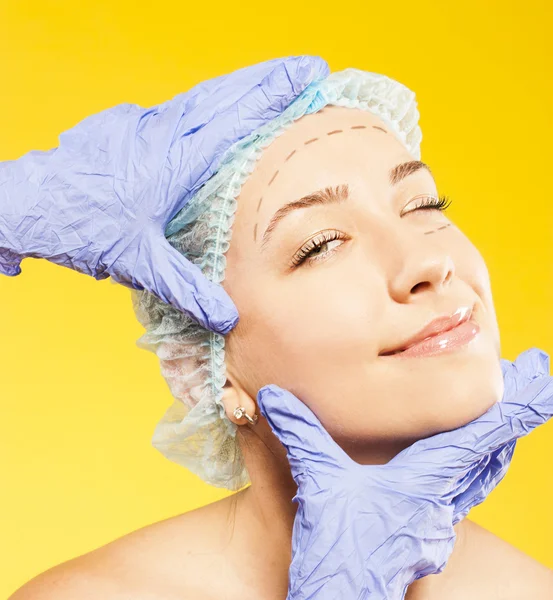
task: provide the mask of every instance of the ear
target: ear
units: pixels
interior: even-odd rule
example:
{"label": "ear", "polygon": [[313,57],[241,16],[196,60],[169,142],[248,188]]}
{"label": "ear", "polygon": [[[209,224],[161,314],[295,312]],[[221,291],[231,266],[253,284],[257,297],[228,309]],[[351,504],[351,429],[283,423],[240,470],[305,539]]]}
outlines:
{"label": "ear", "polygon": [[237,419],[233,414],[235,409],[239,407],[243,407],[249,416],[253,417],[257,410],[257,406],[254,400],[244,389],[240,383],[238,378],[233,374],[231,365],[227,364],[227,380],[224,386],[223,391],[222,402],[225,407],[227,417],[234,423],[238,425],[248,425],[248,420],[244,417]]}

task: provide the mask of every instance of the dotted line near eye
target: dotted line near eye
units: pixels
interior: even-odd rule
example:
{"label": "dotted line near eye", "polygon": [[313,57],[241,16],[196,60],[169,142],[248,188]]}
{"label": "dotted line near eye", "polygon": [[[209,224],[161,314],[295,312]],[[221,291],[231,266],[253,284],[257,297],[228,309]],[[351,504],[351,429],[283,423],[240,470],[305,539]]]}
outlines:
{"label": "dotted line near eye", "polygon": [[449,223],[436,229],[431,231],[425,232],[425,236],[426,235],[430,233],[433,233],[440,230],[444,229],[452,225],[453,224]]}

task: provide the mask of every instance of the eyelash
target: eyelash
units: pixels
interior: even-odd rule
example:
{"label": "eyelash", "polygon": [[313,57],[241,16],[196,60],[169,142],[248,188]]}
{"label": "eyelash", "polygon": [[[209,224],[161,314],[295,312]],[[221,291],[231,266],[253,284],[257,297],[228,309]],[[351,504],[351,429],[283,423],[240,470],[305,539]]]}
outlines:
{"label": "eyelash", "polygon": [[[291,268],[297,268],[304,263],[309,264],[313,264],[321,259],[320,257],[310,258],[316,251],[329,242],[347,237],[342,233],[334,230],[332,231],[326,231],[308,241],[293,257],[291,263]],[[408,214],[420,210],[433,210],[446,211],[452,202],[447,195],[440,195],[438,199],[433,196],[424,196],[423,201],[414,208],[403,214]],[[325,256],[335,251],[330,250],[319,256]]]}
{"label": "eyelash", "polygon": [[437,199],[433,196],[423,196],[424,201],[413,209],[404,214],[420,209],[436,209],[440,211],[445,211],[451,204],[452,202],[447,195],[440,195]]}

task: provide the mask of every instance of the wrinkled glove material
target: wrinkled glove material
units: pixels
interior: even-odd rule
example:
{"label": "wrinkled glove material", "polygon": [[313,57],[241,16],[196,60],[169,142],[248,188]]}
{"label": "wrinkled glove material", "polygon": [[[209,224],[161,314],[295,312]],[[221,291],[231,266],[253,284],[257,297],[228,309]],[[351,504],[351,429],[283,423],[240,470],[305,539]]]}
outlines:
{"label": "wrinkled glove material", "polygon": [[59,146],[49,151],[32,151],[17,160],[0,163],[0,273],[11,276],[19,275],[23,257],[43,258],[101,280],[111,276],[113,281],[134,289],[151,291],[163,301],[196,318],[204,326],[226,334],[238,321],[237,309],[222,288],[206,279],[199,269],[166,242],[165,226],[216,171],[224,154],[233,144],[276,117],[312,82],[328,75],[328,65],[319,57],[301,56],[266,61],[204,82],[160,105],[146,108],[133,104],[122,104],[88,117],[59,136]]}
{"label": "wrinkled glove material", "polygon": [[442,572],[454,547],[456,534],[453,528],[475,506],[481,503],[504,477],[511,462],[517,440],[553,417],[553,379],[550,375],[549,355],[534,347],[519,355],[514,363],[501,358],[504,386],[503,398],[481,416],[465,426],[417,441],[383,465],[362,465],[352,460],[333,440],[307,406],[289,392],[273,385],[262,388],[258,394],[259,408],[286,449],[298,491],[293,500],[298,506],[293,529],[292,553],[287,600],[326,600],[377,599],[402,600],[410,583],[424,576]]}

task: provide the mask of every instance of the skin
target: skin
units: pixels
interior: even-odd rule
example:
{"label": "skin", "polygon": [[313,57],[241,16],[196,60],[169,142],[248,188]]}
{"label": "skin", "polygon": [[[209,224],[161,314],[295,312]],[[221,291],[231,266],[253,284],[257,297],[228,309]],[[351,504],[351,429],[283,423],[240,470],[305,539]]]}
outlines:
{"label": "skin", "polygon": [[[351,457],[363,464],[384,463],[418,439],[461,426],[482,414],[503,395],[499,334],[486,264],[474,244],[438,209],[413,211],[422,196],[439,196],[433,176],[423,168],[392,187],[387,174],[397,164],[415,160],[386,124],[367,111],[331,106],[299,120],[268,147],[239,195],[224,285],[237,306],[241,320],[226,339],[227,389],[224,403],[233,410],[238,398],[249,411],[254,411],[257,390],[272,382],[292,392],[310,407],[333,438]],[[481,330],[477,338],[461,350],[429,358],[401,359],[378,355],[381,351],[401,345],[434,317],[452,314],[460,306],[471,306]],[[347,183],[350,199],[340,204],[324,205],[294,211],[280,222],[262,251],[261,237],[273,214],[285,204],[321,188],[334,187]],[[339,232],[342,237],[320,249],[316,258],[291,271],[289,264],[300,247],[324,232]]]}
{"label": "skin", "polygon": [[[434,209],[402,214],[416,207],[419,195],[438,195],[431,173],[420,169],[392,187],[387,172],[398,164],[414,159],[385,123],[367,111],[328,107],[299,120],[267,148],[240,193],[223,284],[238,308],[240,323],[226,338],[227,383],[222,398],[229,418],[239,425],[238,438],[253,485],[216,503],[148,526],[41,574],[15,593],[10,600],[89,598],[168,600],[180,598],[242,600],[281,600],[286,597],[293,525],[297,507],[292,501],[297,490],[284,449],[255,404],[258,389],[273,382],[299,396],[313,411],[334,439],[353,459],[364,464],[383,464],[418,439],[464,425],[482,414],[503,395],[499,334],[486,265],[478,250],[444,213]],[[466,518],[456,525],[456,545],[443,572],[420,579],[408,587],[407,600],[545,600],[553,587],[553,572]],[[437,315],[449,314],[460,306],[472,306],[481,332],[468,346],[433,357],[401,359],[379,356],[380,351],[399,346]],[[261,252],[261,237],[276,210],[318,189],[348,184],[350,199],[342,203],[293,211],[275,229],[271,240]],[[289,262],[307,240],[328,229],[344,236],[319,250],[318,260],[292,270]],[[232,414],[238,405],[260,418],[254,428]]]}

